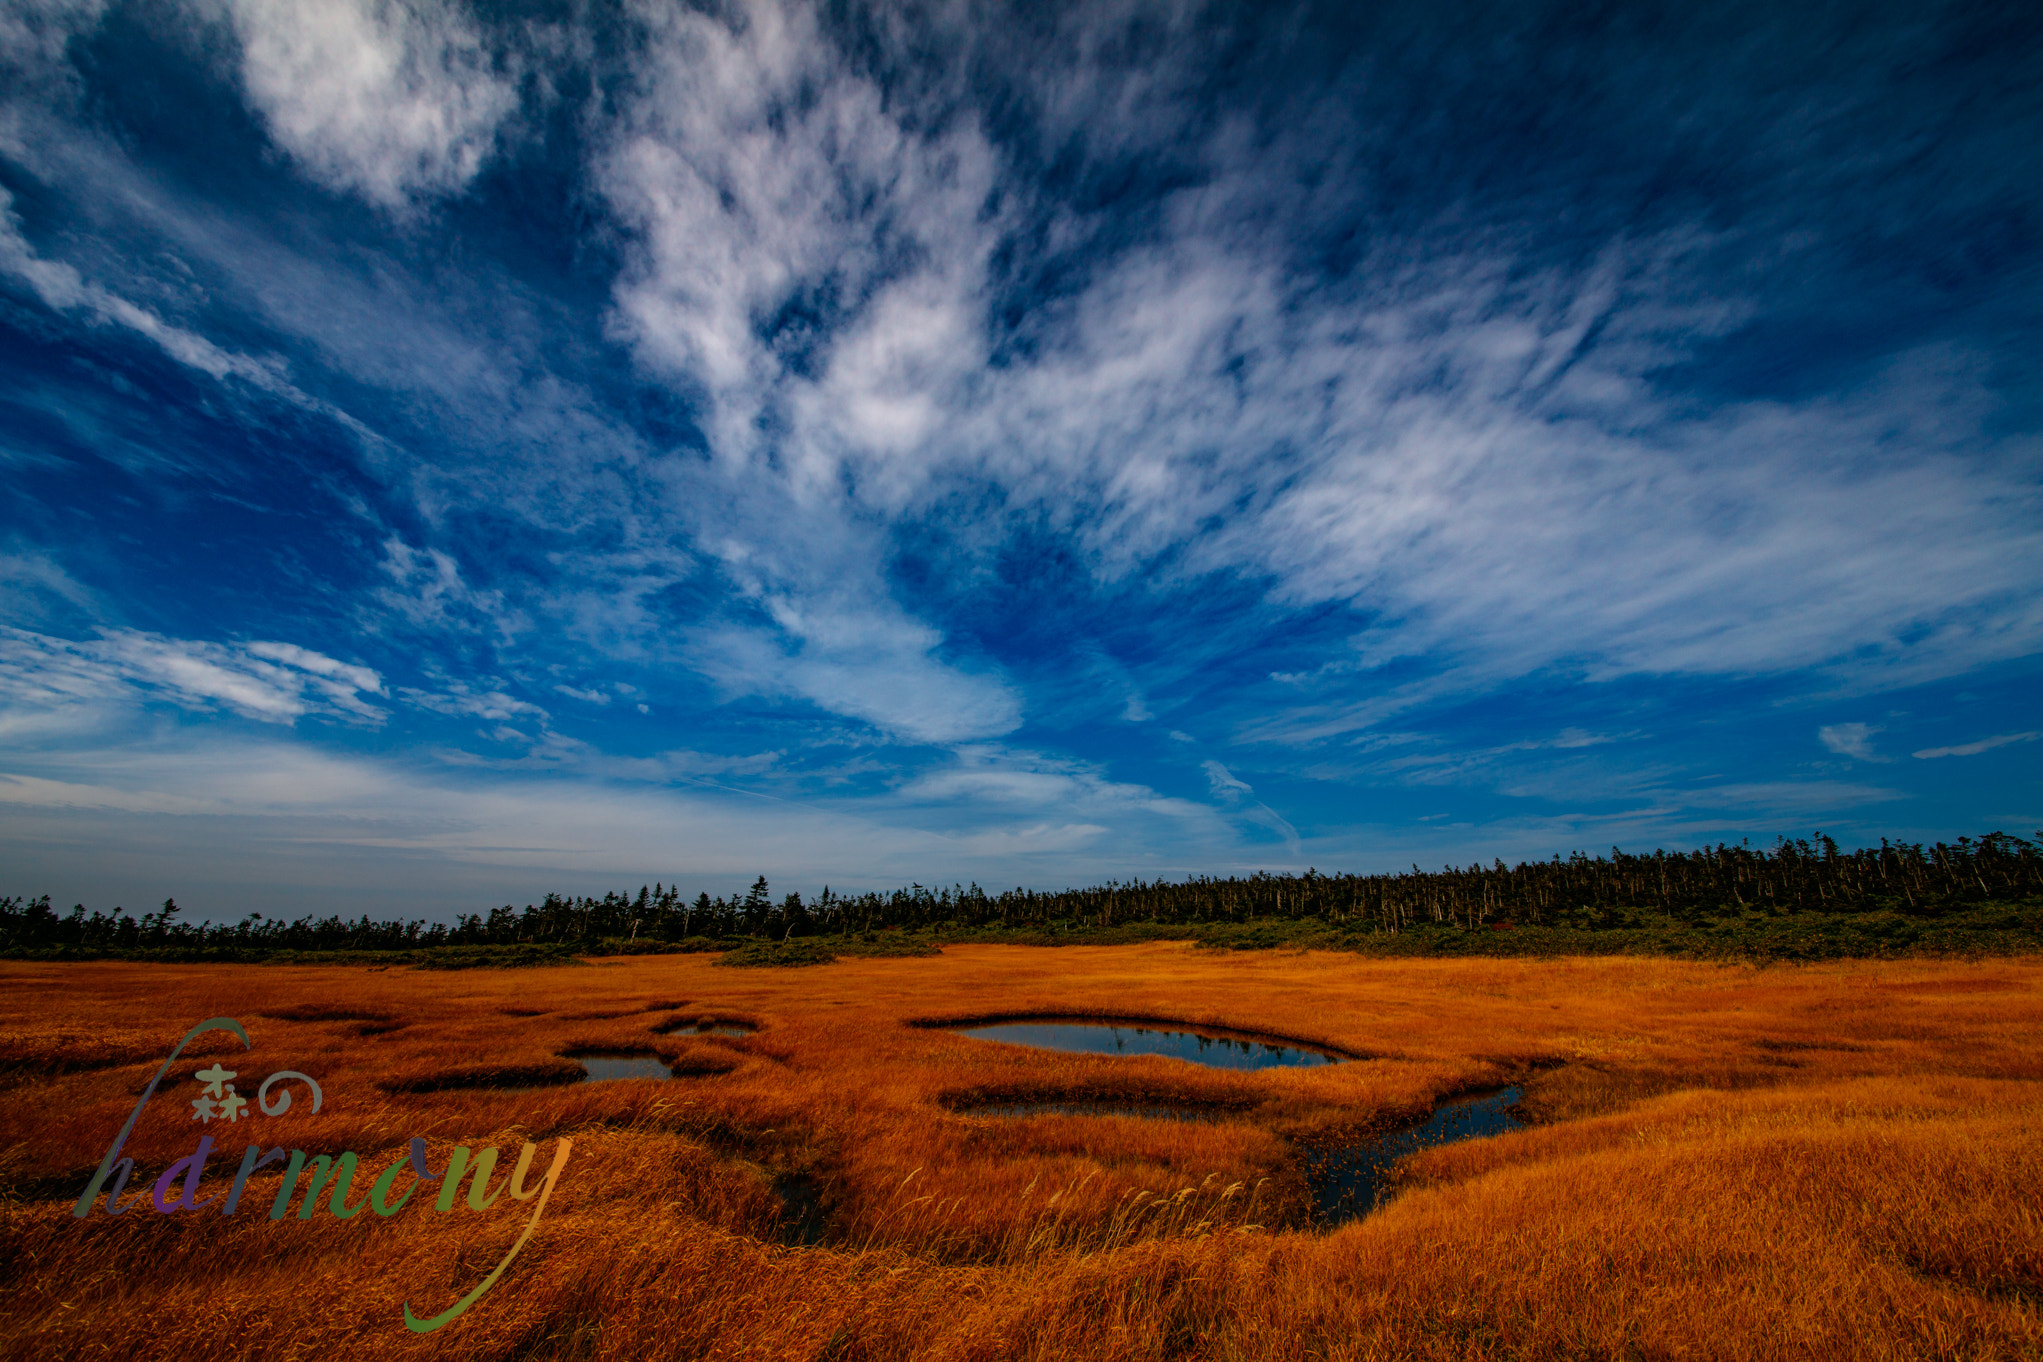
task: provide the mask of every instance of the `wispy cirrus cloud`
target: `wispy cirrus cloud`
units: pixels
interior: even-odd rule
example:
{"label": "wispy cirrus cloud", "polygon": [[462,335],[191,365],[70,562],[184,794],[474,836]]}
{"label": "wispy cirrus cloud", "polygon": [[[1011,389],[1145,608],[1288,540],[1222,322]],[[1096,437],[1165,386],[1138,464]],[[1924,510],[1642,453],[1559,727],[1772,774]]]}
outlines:
{"label": "wispy cirrus cloud", "polygon": [[509,694],[500,686],[484,689],[467,682],[449,680],[445,689],[432,691],[410,687],[399,688],[398,695],[408,703],[421,709],[444,715],[502,722],[530,718],[543,723],[551,717],[544,708]]}
{"label": "wispy cirrus cloud", "polygon": [[1905,798],[1905,792],[1893,788],[1832,781],[1787,781],[1779,782],[1743,783],[1699,787],[1685,792],[1685,802],[1701,808],[1732,807],[1775,815],[1787,814],[1804,816],[1811,811],[1849,809],[1862,805],[1882,803]]}
{"label": "wispy cirrus cloud", "polygon": [[[1288,132],[1185,117],[1207,37],[1183,27],[1139,69],[1113,57],[1116,15],[1060,20],[1061,55],[1025,81],[1045,122],[1099,161],[1172,146],[1188,182],[1147,202],[1142,231],[1102,247],[1102,223],[1047,194],[945,84],[888,89],[810,10],[760,3],[717,15],[646,10],[627,62],[631,97],[596,141],[596,182],[631,245],[613,293],[615,326],[651,370],[701,398],[718,476],[665,470],[639,502],[639,538],[695,541],[778,617],[767,631],[726,621],[708,653],[726,685],[774,671],[784,691],[874,721],[863,680],[901,666],[945,675],[944,628],[897,599],[883,578],[891,541],[869,527],[979,483],[1070,522],[1102,574],[1268,574],[1278,606],[1343,602],[1382,621],[1317,681],[1336,694],[1369,667],[1402,658],[1450,662],[1460,689],[1560,663],[1598,673],[1768,670],[1816,666],[1923,676],[2035,649],[2043,622],[2018,565],[2037,548],[2030,455],[1984,463],[1970,454],[1990,413],[1964,354],[1920,352],[1857,396],[1719,403],[1701,420],[1664,378],[1705,344],[1764,311],[1762,298],[1699,285],[1735,246],[1688,223],[1612,241],[1572,262],[1545,258],[1523,240],[1390,216],[1374,255],[1332,283],[1297,260],[1296,217],[1312,207],[1375,214],[1363,201],[1313,203],[1297,178],[1317,154]],[[426,139],[466,136],[466,79],[495,90],[481,30],[454,8],[343,8],[333,33],[370,23],[330,102]],[[1084,283],[1004,321],[1017,274],[1065,267]],[[504,475],[536,517],[558,485],[538,447]],[[605,597],[590,555],[572,554],[553,595],[583,612]],[[885,641],[884,662],[853,668],[825,639],[830,618]],[[920,733],[998,731],[983,696]],[[1309,111],[1315,146],[1348,119],[1335,89]],[[264,33],[295,27],[264,7],[239,20]],[[1113,130],[1065,115],[1114,107]],[[374,183],[409,193],[387,156]],[[580,399],[532,419],[579,421]]]}
{"label": "wispy cirrus cloud", "polygon": [[380,612],[386,612],[416,627],[441,632],[487,630],[507,639],[531,626],[525,614],[508,604],[503,591],[476,589],[465,580],[460,565],[451,554],[436,548],[417,549],[394,536],[386,540],[380,568],[388,583],[375,591],[373,599]]}
{"label": "wispy cirrus cloud", "polygon": [[232,377],[309,405],[311,400],[287,383],[280,360],[232,353],[192,330],[165,321],[158,314],[84,278],[73,265],[39,256],[22,235],[11,194],[0,187],[0,269],[27,284],[47,307],[59,311],[81,311],[98,323],[124,328],[156,344],[174,359],[217,380]]}
{"label": "wispy cirrus cloud", "polygon": [[218,382],[233,381],[335,423],[352,438],[374,446],[376,438],[362,423],[334,405],[304,391],[290,380],[287,364],[277,355],[250,354],[216,343],[197,329],[181,324],[84,275],[74,265],[39,254],[23,234],[11,193],[0,185],[0,276],[10,276],[26,285],[49,310],[84,316],[93,326],[113,328],[149,342],[173,360]]}
{"label": "wispy cirrus cloud", "polygon": [[221,710],[264,723],[286,725],[313,714],[358,724],[381,725],[388,712],[365,697],[387,694],[379,673],[290,643],[261,641],[237,645],[176,639],[134,630],[105,630],[94,640],[71,641],[11,628],[0,631],[0,725],[19,736],[66,724],[79,712],[132,703],[136,698],[161,698],[191,710]]}
{"label": "wispy cirrus cloud", "polygon": [[1215,802],[1245,822],[1268,829],[1282,839],[1288,851],[1295,856],[1299,851],[1300,839],[1297,829],[1266,803],[1255,798],[1254,788],[1216,760],[1208,759],[1200,763]]}
{"label": "wispy cirrus cloud", "polygon": [[929,804],[955,802],[1001,808],[1088,813],[1097,818],[1112,812],[1134,811],[1210,824],[1214,812],[1206,805],[1162,795],[1147,786],[1110,780],[1089,763],[1025,750],[978,744],[957,748],[950,761],[903,784],[896,794],[907,802]]}
{"label": "wispy cirrus cloud", "polygon": [[1912,756],[1918,759],[1933,759],[1954,756],[1968,756],[1975,755],[2004,746],[2033,741],[2043,736],[2043,731],[2028,731],[2024,732],[1997,735],[1964,744],[1923,749],[1913,752]]}
{"label": "wispy cirrus cloud", "polygon": [[[1192,183],[1159,196],[1135,241],[1101,251],[1084,223],[1025,179],[968,116],[915,119],[913,94],[886,97],[809,13],[760,3],[727,20],[694,13],[650,23],[639,103],[603,164],[604,191],[637,245],[616,295],[619,324],[648,364],[702,387],[716,455],[758,471],[754,491],[808,535],[820,524],[938,505],[960,481],[1001,486],[1008,507],[1035,502],[1071,523],[1102,574],[1268,574],[1277,604],[1345,603],[1381,618],[1364,656],[1451,661],[1459,688],[1563,664],[1597,675],[1809,669],[1922,677],[2036,649],[2043,627],[2022,562],[2040,549],[2032,447],[1981,460],[1987,408],[1976,358],[1928,350],[1897,357],[1888,373],[1851,396],[1717,402],[1703,417],[1665,376],[1765,310],[1763,297],[1704,285],[1736,245],[1689,222],[1611,240],[1578,261],[1547,258],[1522,241],[1394,218],[1360,289],[1299,267],[1300,174],[1318,153],[1272,129],[1259,141],[1228,123],[1186,147],[1165,78],[1128,98],[1141,115],[1114,124],[1115,145],[1175,146]],[[1035,226],[1084,245],[1083,285],[1005,323],[992,260]],[[1135,88],[1131,74],[1080,63],[1053,78],[1095,91]],[[800,545],[780,542],[776,564],[799,594]],[[1345,117],[1330,98],[1313,138]]]}
{"label": "wispy cirrus cloud", "polygon": [[[1766,18],[1730,47],[1684,12],[1654,58],[1537,7],[1484,14],[1480,41],[1419,12],[1371,11],[1335,32],[1311,14],[1162,5],[860,10],[759,1],[528,15],[435,0],[205,0],[174,51],[138,9],[39,0],[0,16],[0,106],[0,282],[19,380],[7,396],[9,572],[36,638],[15,676],[37,728],[164,700],[192,722],[385,721],[381,740],[414,753],[377,779],[548,781],[570,802],[612,782],[858,802],[965,863],[1126,865],[1389,854],[1386,828],[1511,827],[1529,837],[1727,828],[1891,804],[1908,791],[1816,778],[1842,760],[1969,755],[1883,704],[1884,724],[1819,724],[1840,697],[1942,686],[1916,713],[1973,713],[1984,745],[2026,740],[2035,725],[2008,688],[1982,710],[1951,707],[1953,689],[2043,655],[2043,468],[2025,355],[2034,250],[2021,121],[1967,116],[1969,89],[2015,88],[2005,51],[1959,11],[1908,28]],[[142,111],[157,63],[198,90],[192,127]],[[72,644],[57,635],[132,620],[180,622]],[[55,765],[22,778],[95,784]],[[235,641],[287,634],[298,654]]]}

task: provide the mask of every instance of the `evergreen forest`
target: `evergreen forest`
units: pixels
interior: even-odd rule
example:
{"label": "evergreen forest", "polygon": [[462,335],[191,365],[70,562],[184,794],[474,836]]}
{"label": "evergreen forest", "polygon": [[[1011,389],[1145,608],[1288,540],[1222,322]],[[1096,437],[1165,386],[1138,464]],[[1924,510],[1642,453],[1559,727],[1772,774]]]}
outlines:
{"label": "evergreen forest", "polygon": [[775,961],[761,946],[784,946],[789,964],[828,958],[828,950],[870,953],[875,943],[925,940],[1100,941],[1189,936],[1219,945],[1335,945],[1393,954],[1638,949],[1720,954],[1799,935],[1805,948],[1761,949],[1759,954],[1885,954],[1937,941],[1937,927],[1965,929],[1951,944],[1976,950],[2000,932],[2004,949],[2036,949],[2043,888],[2043,845],[1999,832],[1932,844],[1888,841],[1846,852],[1825,834],[1762,848],[1722,843],[1692,851],[1608,854],[1379,874],[1273,874],[1120,882],[1053,892],[913,884],[884,893],[789,892],[776,901],[763,875],[744,894],[690,896],[664,882],[596,896],[550,893],[537,903],[460,916],[451,923],[251,914],[237,922],[188,920],[173,898],[150,912],[55,910],[49,897],[0,897],[0,954],[13,957],[262,958],[336,952],[403,952],[421,964],[445,951],[445,962],[512,963],[583,954],[749,949],[745,961]]}

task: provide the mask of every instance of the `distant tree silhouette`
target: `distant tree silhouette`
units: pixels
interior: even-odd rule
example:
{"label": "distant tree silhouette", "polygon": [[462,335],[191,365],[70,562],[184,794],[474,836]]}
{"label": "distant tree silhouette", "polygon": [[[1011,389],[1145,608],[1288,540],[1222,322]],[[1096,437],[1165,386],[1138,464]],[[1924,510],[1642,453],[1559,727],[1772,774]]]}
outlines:
{"label": "distant tree silhouette", "polygon": [[460,916],[451,925],[309,916],[289,921],[252,912],[237,923],[186,923],[174,898],[137,920],[117,906],[110,915],[78,905],[59,917],[48,898],[0,898],[0,951],[273,950],[406,950],[452,946],[534,945],[573,948],[600,943],[795,936],[923,928],[1035,930],[1057,927],[1102,928],[1132,922],[1189,925],[1316,920],[1340,927],[1396,932],[1420,925],[1473,930],[1501,922],[1593,928],[1622,925],[1643,912],[1690,924],[1724,914],[1851,913],[1884,910],[1925,918],[1981,901],[2020,901],[2043,893],[2043,846],[2000,832],[1925,845],[1890,841],[1848,852],[1821,831],[1811,840],[1779,840],[1771,849],[1721,843],[1687,852],[1553,856],[1550,860],[1374,875],[1274,874],[1123,882],[1046,893],[1019,888],[991,896],[977,884],[844,895],[826,887],[812,905],[791,891],[776,908],[763,874],[741,898],[699,894],[690,905],[668,884],[594,898],[548,893],[539,904]]}

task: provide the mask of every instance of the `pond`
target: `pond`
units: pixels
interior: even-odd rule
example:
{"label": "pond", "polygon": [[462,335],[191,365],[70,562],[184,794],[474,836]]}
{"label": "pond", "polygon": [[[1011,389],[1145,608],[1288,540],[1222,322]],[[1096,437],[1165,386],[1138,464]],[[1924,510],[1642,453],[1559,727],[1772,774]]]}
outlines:
{"label": "pond", "polygon": [[1049,1021],[1020,1021],[959,1028],[961,1034],[991,1041],[1068,1052],[1126,1056],[1153,1055],[1180,1059],[1208,1067],[1237,1070],[1257,1070],[1282,1067],[1312,1067],[1342,1062],[1343,1057],[1308,1047],[1226,1036],[1195,1029],[1165,1029],[1148,1025]]}
{"label": "pond", "polygon": [[592,1082],[637,1079],[665,1080],[673,1078],[672,1070],[653,1054],[630,1052],[576,1054],[570,1056],[583,1066],[586,1075],[579,1081]]}
{"label": "pond", "polygon": [[1389,1170],[1397,1160],[1421,1150],[1474,1138],[1488,1137],[1523,1127],[1523,1122],[1508,1110],[1520,1100],[1520,1088],[1513,1086],[1491,1092],[1472,1094],[1440,1105],[1426,1121],[1339,1149],[1306,1151],[1304,1167],[1317,1212],[1324,1223],[1335,1226],[1364,1216],[1378,1205],[1389,1188]]}
{"label": "pond", "polygon": [[710,1019],[694,1021],[681,1021],[659,1029],[659,1034],[668,1035],[722,1036],[745,1036],[753,1034],[757,1028],[750,1023]]}
{"label": "pond", "polygon": [[1123,1103],[1038,1100],[985,1104],[962,1109],[961,1115],[1019,1118],[1042,1115],[1124,1116],[1144,1119],[1192,1122],[1205,1122],[1239,1119],[1239,1113],[1224,1110]]}

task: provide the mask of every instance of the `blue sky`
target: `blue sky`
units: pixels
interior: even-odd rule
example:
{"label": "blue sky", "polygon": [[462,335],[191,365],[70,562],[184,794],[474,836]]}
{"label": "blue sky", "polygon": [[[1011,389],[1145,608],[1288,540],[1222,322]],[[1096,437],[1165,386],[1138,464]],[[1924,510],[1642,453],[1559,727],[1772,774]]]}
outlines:
{"label": "blue sky", "polygon": [[15,0],[0,18],[0,892],[139,907],[173,893],[197,915],[340,910],[436,916],[656,879],[723,893],[764,872],[783,890],[963,881],[1035,887],[1259,868],[1351,870],[1787,835],[1932,837],[2043,826],[2043,23],[2032,6],[1524,5],[467,5],[416,0]]}

